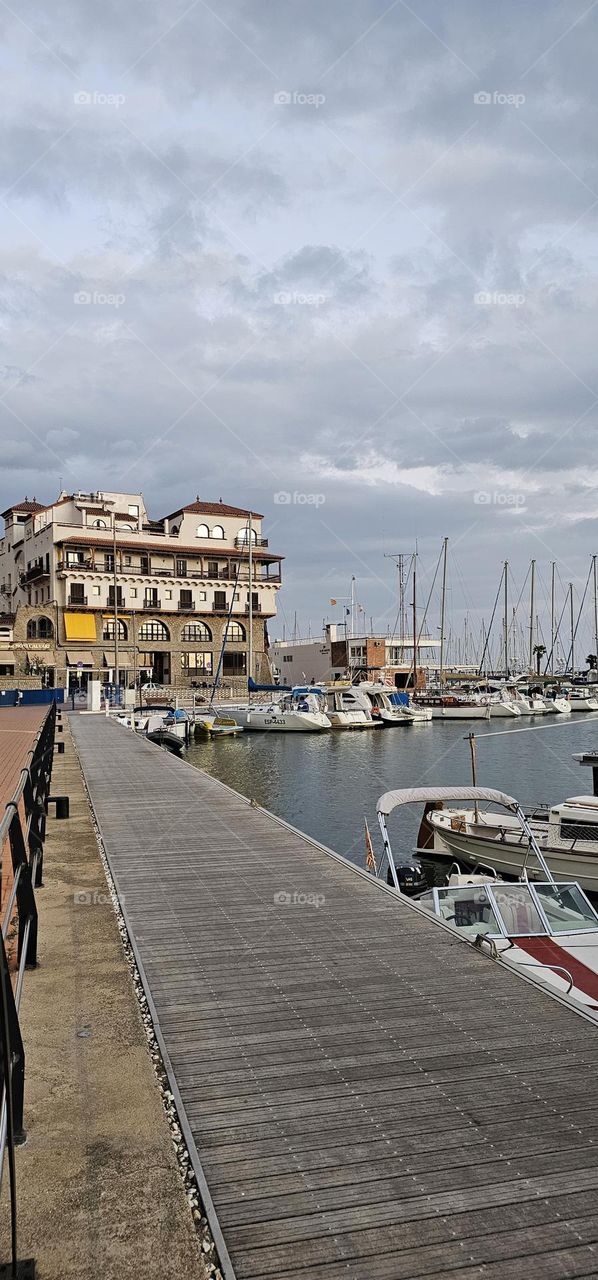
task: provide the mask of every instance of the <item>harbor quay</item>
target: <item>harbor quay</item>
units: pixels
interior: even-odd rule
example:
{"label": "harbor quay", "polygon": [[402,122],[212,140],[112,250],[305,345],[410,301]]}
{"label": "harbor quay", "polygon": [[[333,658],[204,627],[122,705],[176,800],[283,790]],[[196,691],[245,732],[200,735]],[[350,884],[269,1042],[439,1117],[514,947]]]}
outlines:
{"label": "harbor quay", "polygon": [[[60,713],[57,724],[43,845],[43,884],[34,888],[38,929],[36,964],[25,972],[17,1016],[25,1052],[24,1108],[14,1153],[17,1260],[45,1276],[208,1276],[225,1280],[371,1280],[432,1276],[507,1278],[585,1276],[596,1274],[598,1161],[598,1044],[594,1012],[575,1011],[555,993],[495,963],[490,953],[465,943],[392,888],[219,781],[105,716]],[[1,1263],[9,1263],[11,1250],[10,1173],[7,1150],[2,1188]]]}

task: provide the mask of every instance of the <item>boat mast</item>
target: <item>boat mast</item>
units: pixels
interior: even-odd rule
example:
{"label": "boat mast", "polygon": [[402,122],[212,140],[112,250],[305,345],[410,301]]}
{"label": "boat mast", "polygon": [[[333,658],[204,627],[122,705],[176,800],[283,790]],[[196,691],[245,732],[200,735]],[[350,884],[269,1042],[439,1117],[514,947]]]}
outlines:
{"label": "boat mast", "polygon": [[592,559],[593,569],[593,586],[594,608],[594,652],[598,662],[598,589],[597,566],[597,556],[593,555]]}
{"label": "boat mast", "polygon": [[535,576],[536,560],[532,558],[531,563],[530,598],[530,612],[529,635],[529,671],[532,672],[533,668],[534,634],[534,607],[535,601],[534,597],[535,591]]}
{"label": "boat mast", "polygon": [[416,600],[416,573],[417,555],[414,553],[413,562],[413,667],[412,690],[415,695],[417,678],[417,623]]}
{"label": "boat mast", "polygon": [[575,638],[574,613],[573,589],[573,585],[572,581],[569,585],[570,605],[570,623],[571,645],[570,649],[571,661],[571,673],[573,678],[575,672],[575,656],[574,652]]}
{"label": "boat mast", "polygon": [[504,646],[504,671],[506,677],[509,674],[508,667],[508,633],[509,629],[508,616],[508,561],[504,561],[504,638],[503,642]]}
{"label": "boat mast", "polygon": [[249,540],[248,567],[249,588],[248,611],[248,626],[249,630],[248,643],[248,682],[253,676],[253,595],[252,591],[253,581],[253,517],[250,511],[248,524]]}
{"label": "boat mast", "polygon": [[555,639],[555,574],[556,562],[552,562],[551,571],[551,656],[550,661],[551,671],[551,675],[554,675],[554,661]]}
{"label": "boat mast", "polygon": [[441,605],[440,644],[440,687],[442,690],[444,678],[444,640],[445,618],[446,589],[448,537],[445,537],[443,543],[443,573],[442,582]]}

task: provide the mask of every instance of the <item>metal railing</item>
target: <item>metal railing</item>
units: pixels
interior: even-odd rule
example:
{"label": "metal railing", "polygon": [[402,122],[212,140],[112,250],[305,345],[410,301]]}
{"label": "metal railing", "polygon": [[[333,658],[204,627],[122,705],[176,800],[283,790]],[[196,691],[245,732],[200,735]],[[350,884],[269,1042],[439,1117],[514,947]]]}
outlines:
{"label": "metal railing", "polygon": [[[20,776],[18,784],[0,822],[0,858],[10,848],[13,873],[13,882],[5,905],[0,928],[0,1188],[6,1152],[9,1169],[11,1228],[11,1262],[5,1270],[15,1278],[18,1274],[15,1146],[23,1142],[25,1055],[19,1019],[19,1012],[25,969],[37,966],[38,917],[34,889],[42,884],[43,850],[53,757],[56,715],[56,704],[52,703]],[[5,939],[17,923],[17,965],[13,989]]]}

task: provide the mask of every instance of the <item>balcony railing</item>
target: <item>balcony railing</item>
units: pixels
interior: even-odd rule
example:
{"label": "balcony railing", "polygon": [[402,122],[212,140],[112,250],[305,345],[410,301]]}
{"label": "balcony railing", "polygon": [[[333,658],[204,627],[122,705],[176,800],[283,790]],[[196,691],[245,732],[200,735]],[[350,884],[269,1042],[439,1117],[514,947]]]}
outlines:
{"label": "balcony railing", "polygon": [[68,601],[68,606],[73,608],[84,607],[88,606],[88,597],[86,596],[80,597],[80,598],[69,596]]}
{"label": "balcony railing", "polygon": [[21,585],[25,585],[28,583],[41,578],[50,576],[50,569],[41,564],[36,565],[32,565],[28,570],[21,574],[20,581]]}
{"label": "balcony railing", "polygon": [[[235,548],[241,548],[249,551],[249,544],[250,546],[249,538],[239,537],[235,537],[234,544]],[[269,543],[267,538],[259,538],[255,537],[252,541],[251,545],[255,548],[268,548]]]}
{"label": "balcony railing", "polygon": [[143,604],[143,609],[153,609],[151,610],[161,609],[161,599],[157,597],[149,599],[144,599]]}
{"label": "balcony railing", "polygon": [[[207,581],[221,580],[233,583],[238,578],[235,566],[226,565],[216,571],[200,569],[188,569],[185,574],[179,574],[172,568],[143,567],[131,565],[117,565],[117,574],[122,577],[136,575],[147,577],[189,579]],[[73,572],[89,571],[97,573],[114,573],[113,568],[103,563],[94,564],[90,561],[68,563],[61,559],[57,565],[57,571],[62,573],[66,571]],[[266,582],[277,583],[281,581],[281,572],[271,573],[266,572],[257,565],[253,566],[252,580],[256,583]],[[249,580],[247,565],[245,561],[243,567],[239,573],[238,580],[243,583]]]}
{"label": "balcony railing", "polygon": [[194,612],[195,610],[195,605],[193,601],[186,602],[180,601],[179,600],[178,607],[179,611]]}

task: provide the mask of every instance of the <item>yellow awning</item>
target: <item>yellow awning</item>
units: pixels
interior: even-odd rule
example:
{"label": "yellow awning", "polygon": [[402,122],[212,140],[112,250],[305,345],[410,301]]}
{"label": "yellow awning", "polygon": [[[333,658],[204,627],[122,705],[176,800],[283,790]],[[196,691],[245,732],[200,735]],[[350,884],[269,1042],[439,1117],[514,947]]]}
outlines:
{"label": "yellow awning", "polygon": [[66,640],[96,641],[96,628],[95,615],[89,613],[77,612],[69,612],[65,611],[64,617]]}

